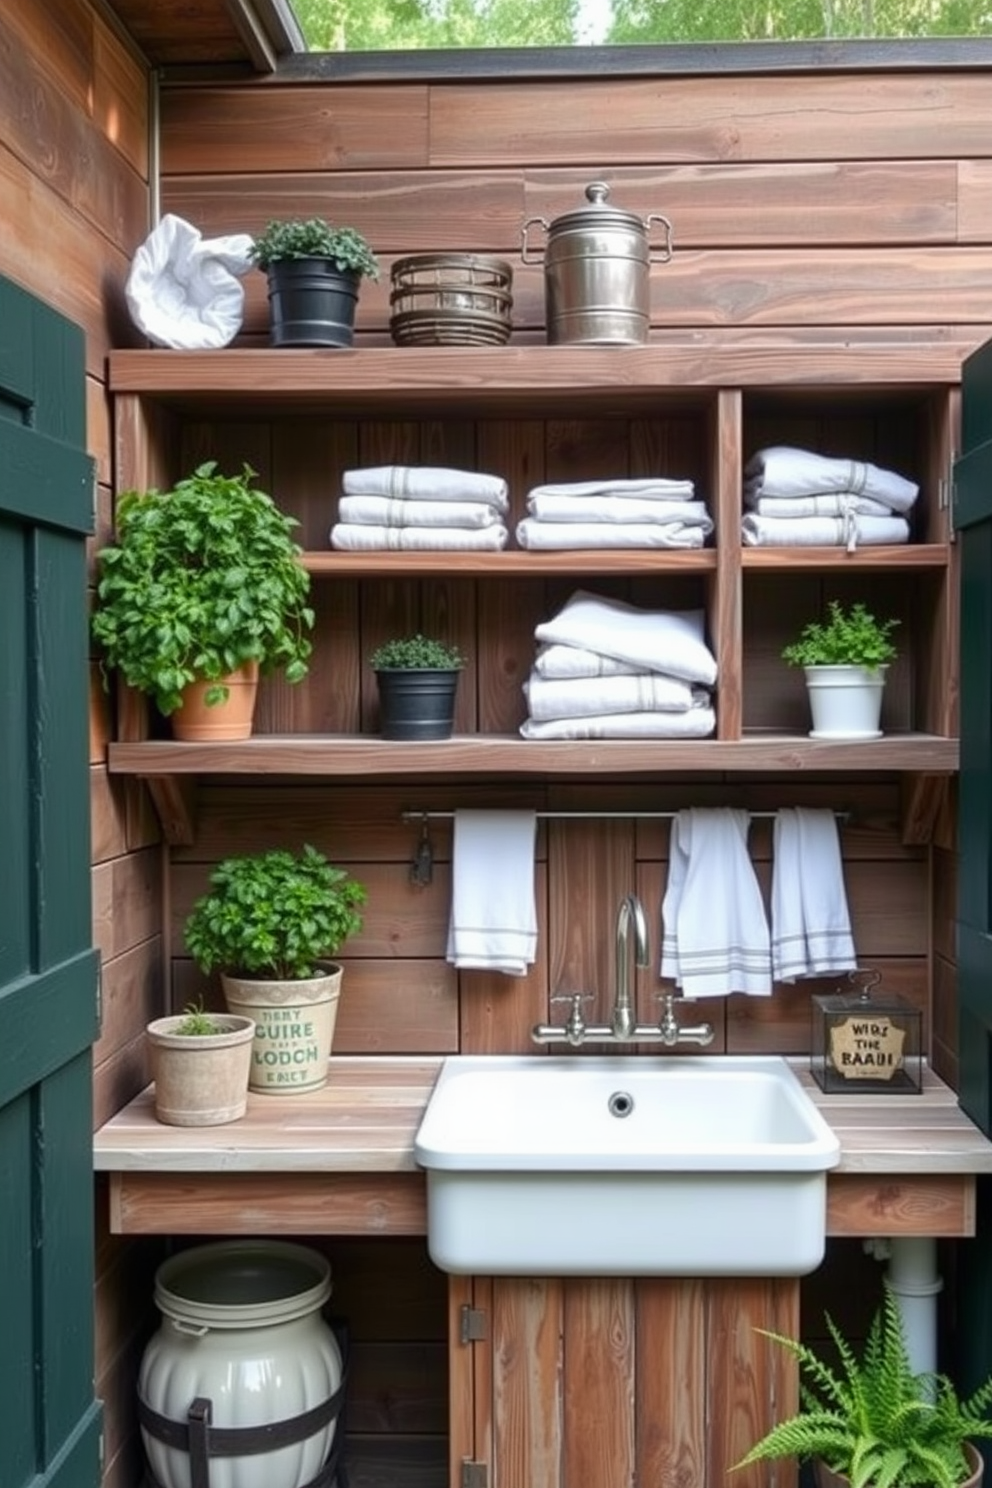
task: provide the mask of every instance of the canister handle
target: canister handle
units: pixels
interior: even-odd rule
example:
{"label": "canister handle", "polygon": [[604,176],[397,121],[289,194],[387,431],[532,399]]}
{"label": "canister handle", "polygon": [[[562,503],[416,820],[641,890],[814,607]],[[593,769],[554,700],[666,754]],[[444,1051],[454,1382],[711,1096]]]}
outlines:
{"label": "canister handle", "polygon": [[659,250],[661,257],[654,258],[654,248],[650,248],[650,257],[652,262],[669,262],[672,256],[672,239],[673,231],[671,222],[667,217],[661,214],[654,213],[647,216],[645,223],[650,245],[650,226],[652,222],[658,222],[663,224],[665,229],[665,241],[663,247]]}
{"label": "canister handle", "polygon": [[523,264],[528,265],[537,264],[543,262],[543,256],[534,258],[528,256],[528,247],[527,234],[530,227],[536,224],[542,227],[547,236],[550,231],[548,221],[539,215],[528,219],[523,223],[521,240],[522,250],[521,256]]}

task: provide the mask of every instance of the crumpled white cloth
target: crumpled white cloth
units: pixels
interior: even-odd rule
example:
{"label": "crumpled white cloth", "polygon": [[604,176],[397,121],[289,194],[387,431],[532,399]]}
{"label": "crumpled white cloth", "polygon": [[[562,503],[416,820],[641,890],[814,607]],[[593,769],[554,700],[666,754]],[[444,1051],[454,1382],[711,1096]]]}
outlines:
{"label": "crumpled white cloth", "polygon": [[174,349],[217,349],[229,344],[243,325],[244,290],[239,278],[252,266],[251,251],[253,240],[249,234],[236,234],[205,240],[198,229],[177,215],[167,213],[134,254],[125,287],[126,300],[133,322],[153,344]]}
{"label": "crumpled white cloth", "polygon": [[717,661],[704,640],[704,611],[645,611],[623,601],[602,597],[584,590],[576,590],[555,617],[536,625],[535,638],[541,644],[564,644],[596,652],[633,665],[640,671],[658,671],[709,687],[717,681]]}

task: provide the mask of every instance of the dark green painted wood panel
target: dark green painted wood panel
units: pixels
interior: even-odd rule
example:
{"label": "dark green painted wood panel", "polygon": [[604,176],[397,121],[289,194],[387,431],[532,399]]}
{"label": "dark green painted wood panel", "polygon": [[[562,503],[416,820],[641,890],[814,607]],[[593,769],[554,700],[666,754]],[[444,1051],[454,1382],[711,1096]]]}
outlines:
{"label": "dark green painted wood panel", "polygon": [[3,1488],[98,1488],[101,1409],[94,1397],[92,1101],[91,1044],[97,1033],[98,957],[91,944],[87,621],[85,537],[94,528],[94,468],[85,451],[85,372],[80,330],[13,286],[0,280],[0,786],[5,810],[0,842],[0,1190],[3,1196],[0,1261],[5,1290],[0,1312],[0,1483]]}

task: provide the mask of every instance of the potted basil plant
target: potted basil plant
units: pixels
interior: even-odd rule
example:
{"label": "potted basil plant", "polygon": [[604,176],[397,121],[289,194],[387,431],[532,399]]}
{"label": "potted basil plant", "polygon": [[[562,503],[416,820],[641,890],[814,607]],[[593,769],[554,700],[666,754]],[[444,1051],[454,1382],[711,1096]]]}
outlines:
{"label": "potted basil plant", "polygon": [[212,870],[208,892],[196,902],[185,924],[185,944],[200,970],[207,975],[219,971],[225,999],[231,1011],[252,1017],[257,1022],[248,1088],[270,1094],[292,1094],[318,1088],[326,1082],[343,973],[342,965],[330,959],[363,924],[359,910],[366,900],[366,888],[309,844],[298,853],[280,849],[225,858]]}
{"label": "potted basil plant", "polygon": [[845,608],[836,600],[829,603],[827,619],[807,622],[798,639],[784,648],[781,654],[788,665],[804,668],[813,725],[809,736],[815,739],[873,739],[881,736],[880,721],[883,694],[888,665],[898,654],[890,634],[900,622],[892,618],[878,621],[862,601]]}
{"label": "potted basil plant", "polygon": [[168,491],[127,491],[118,500],[115,542],[98,553],[98,578],[92,628],[106,667],[118,670],[129,685],[150,696],[161,714],[172,719],[173,735],[183,740],[235,740],[250,737],[258,676],[281,670],[291,684],[306,676],[314,614],[307,602],[310,581],[292,534],[297,522],[280,511],[270,496],[253,485],[255,474],[247,465],[239,476],[223,476],[210,461]]}
{"label": "potted basil plant", "polygon": [[253,263],[267,274],[272,346],[281,347],[310,346],[348,347],[353,344],[355,319],[361,279],[378,280],[379,262],[365,237],[352,227],[334,227],[322,218],[270,221],[254,240],[250,253]]}
{"label": "potted basil plant", "polygon": [[889,1286],[873,1318],[860,1356],[827,1314],[826,1321],[839,1363],[836,1367],[803,1342],[759,1329],[794,1356],[800,1368],[800,1412],[778,1423],[748,1451],[734,1469],[771,1459],[792,1458],[813,1464],[818,1488],[961,1488],[977,1488],[982,1479],[983,1461],[972,1440],[992,1437],[992,1377],[964,1400],[946,1375],[915,1374],[908,1355],[898,1303]]}
{"label": "potted basil plant", "polygon": [[386,641],[373,651],[368,661],[376,676],[380,706],[380,735],[387,740],[405,741],[449,739],[452,733],[457,682],[465,661],[457,648],[442,641],[418,633]]}

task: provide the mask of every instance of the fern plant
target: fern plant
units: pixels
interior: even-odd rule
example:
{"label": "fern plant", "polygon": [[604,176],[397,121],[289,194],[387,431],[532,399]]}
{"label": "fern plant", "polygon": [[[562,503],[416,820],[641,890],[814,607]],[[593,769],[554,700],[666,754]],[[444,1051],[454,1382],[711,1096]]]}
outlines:
{"label": "fern plant", "polygon": [[973,1472],[963,1447],[973,1438],[992,1437],[992,1422],[986,1415],[992,1401],[992,1377],[965,1400],[960,1400],[950,1379],[944,1374],[914,1374],[906,1346],[897,1300],[889,1287],[871,1323],[862,1355],[858,1356],[827,1313],[826,1322],[839,1358],[839,1369],[830,1368],[807,1344],[766,1330],[758,1330],[790,1352],[800,1364],[800,1412],[775,1426],[734,1467],[740,1468],[762,1460],[796,1456],[801,1462],[819,1458],[834,1472],[849,1479],[853,1488],[956,1488]]}

